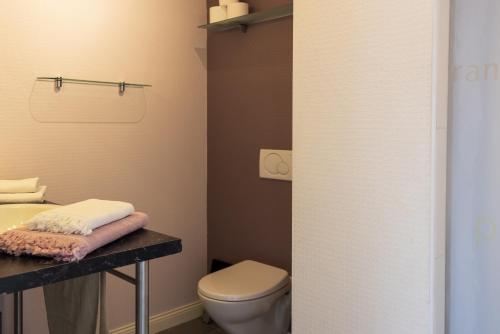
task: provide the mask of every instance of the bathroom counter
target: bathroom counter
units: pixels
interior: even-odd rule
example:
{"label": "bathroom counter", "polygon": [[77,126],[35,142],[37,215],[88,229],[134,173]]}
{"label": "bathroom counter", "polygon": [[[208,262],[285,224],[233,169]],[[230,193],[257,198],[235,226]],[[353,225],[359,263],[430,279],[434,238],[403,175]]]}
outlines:
{"label": "bathroom counter", "polygon": [[[91,274],[99,274],[100,281],[105,284],[107,274],[113,275],[131,284],[135,289],[135,334],[149,334],[149,261],[158,258],[182,252],[182,244],[180,239],[145,229],[140,229],[94,251],[78,262],[58,262],[51,259],[34,256],[24,256],[18,257],[0,253],[0,294],[13,293],[13,334],[23,334],[23,291]],[[39,206],[35,204],[21,205],[0,205],[5,211],[0,217],[2,228],[15,226],[35,213],[53,208],[47,202]],[[132,264],[136,267],[134,277],[114,269]],[[105,298],[102,294],[99,298]]]}
{"label": "bathroom counter", "polygon": [[63,263],[43,258],[26,256],[18,257],[2,254],[0,256],[0,293],[9,293],[21,291],[77,277],[99,272],[103,272],[115,268],[138,263],[181,252],[182,246],[180,239],[145,229],[141,229],[128,235],[93,252],[78,263]]}
{"label": "bathroom counter", "polygon": [[[145,229],[141,229],[132,233],[96,250],[80,261],[72,263],[57,262],[53,260],[28,256],[17,257],[0,253],[0,293],[14,293],[14,334],[23,334],[23,291],[29,289],[99,272],[102,278],[105,278],[107,272],[116,276],[134,285],[136,292],[136,334],[149,334],[149,260],[182,252],[182,245],[180,239]],[[135,264],[136,270],[135,278],[113,269],[131,264]]]}

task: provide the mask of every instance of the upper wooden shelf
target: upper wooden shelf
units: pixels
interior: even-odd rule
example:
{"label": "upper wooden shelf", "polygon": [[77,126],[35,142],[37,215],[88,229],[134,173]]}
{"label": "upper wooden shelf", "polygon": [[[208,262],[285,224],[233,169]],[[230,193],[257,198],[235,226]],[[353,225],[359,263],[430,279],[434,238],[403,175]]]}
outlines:
{"label": "upper wooden shelf", "polygon": [[236,28],[240,28],[244,33],[248,26],[281,18],[287,17],[293,15],[293,3],[285,5],[276,7],[271,9],[242,16],[199,26],[199,28],[206,29],[209,31],[223,31],[230,30]]}

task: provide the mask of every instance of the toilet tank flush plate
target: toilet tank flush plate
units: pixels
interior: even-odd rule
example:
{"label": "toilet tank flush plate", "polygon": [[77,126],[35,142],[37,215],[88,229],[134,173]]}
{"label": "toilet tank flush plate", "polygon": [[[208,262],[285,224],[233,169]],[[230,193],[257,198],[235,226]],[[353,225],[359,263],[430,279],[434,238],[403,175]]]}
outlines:
{"label": "toilet tank flush plate", "polygon": [[260,149],[259,173],[261,178],[273,179],[280,180],[288,181],[292,181],[292,150],[284,150]]}

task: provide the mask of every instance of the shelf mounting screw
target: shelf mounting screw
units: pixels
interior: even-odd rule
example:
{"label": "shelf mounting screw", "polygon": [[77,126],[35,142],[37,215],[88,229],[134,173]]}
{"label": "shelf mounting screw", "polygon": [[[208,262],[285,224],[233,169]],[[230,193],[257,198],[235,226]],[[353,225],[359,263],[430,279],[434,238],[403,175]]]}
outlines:
{"label": "shelf mounting screw", "polygon": [[56,77],[55,80],[55,88],[58,92],[62,87],[63,81],[63,78],[61,77]]}
{"label": "shelf mounting screw", "polygon": [[119,94],[122,95],[124,94],[126,86],[126,83],[124,82],[120,82],[119,85]]}

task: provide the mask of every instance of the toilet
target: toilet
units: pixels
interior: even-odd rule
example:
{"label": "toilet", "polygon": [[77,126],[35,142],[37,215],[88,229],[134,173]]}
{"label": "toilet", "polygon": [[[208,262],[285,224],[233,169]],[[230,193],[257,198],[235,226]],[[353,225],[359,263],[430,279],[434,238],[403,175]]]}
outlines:
{"label": "toilet", "polygon": [[247,260],[203,277],[198,284],[198,294],[208,314],[219,326],[229,334],[284,334],[288,333],[291,317],[291,297],[290,293],[291,285],[289,275],[285,270],[250,260]]}

